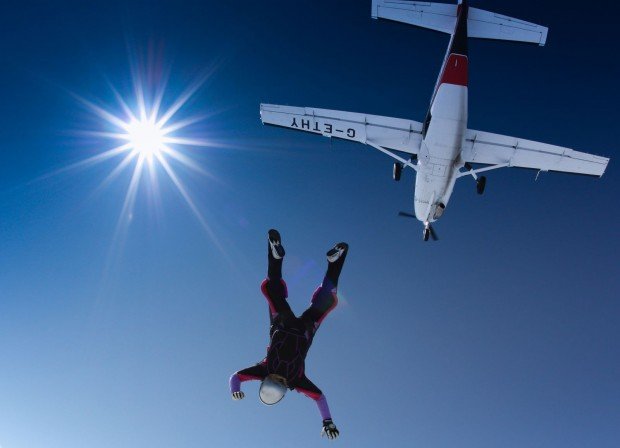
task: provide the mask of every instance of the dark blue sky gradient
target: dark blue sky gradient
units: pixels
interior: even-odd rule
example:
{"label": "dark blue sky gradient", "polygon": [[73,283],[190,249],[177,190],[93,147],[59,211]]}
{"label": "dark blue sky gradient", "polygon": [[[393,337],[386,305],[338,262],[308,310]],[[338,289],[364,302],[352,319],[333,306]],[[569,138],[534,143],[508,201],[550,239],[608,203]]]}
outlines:
{"label": "dark blue sky gradient", "polygon": [[[370,1],[202,2],[27,2],[4,6],[0,21],[1,87],[0,170],[0,447],[13,448],[217,446],[314,447],[319,443],[320,418],[313,402],[293,392],[277,407],[267,408],[258,403],[256,384],[245,384],[246,401],[231,402],[226,381],[232,372],[260,360],[267,342],[267,310],[258,287],[265,273],[265,233],[270,226],[281,229],[288,254],[285,269],[293,308],[301,313],[323,273],[324,253],[335,241],[347,240],[352,248],[340,282],[340,305],[323,325],[308,358],[308,375],[326,394],[343,437],[335,443],[349,447],[616,447],[620,438],[620,247],[618,235],[620,179],[617,173],[618,111],[617,2],[601,1],[574,6],[562,1],[471,2],[472,6],[550,26],[546,47],[470,40],[469,127],[566,146],[612,158],[602,179],[547,173],[508,169],[489,172],[486,195],[478,197],[471,179],[460,179],[444,217],[435,225],[442,241],[423,244],[419,222],[397,218],[397,211],[412,209],[413,175],[407,171],[399,184],[391,180],[391,160],[368,147],[260,125],[259,102],[328,108],[423,120],[449,36],[370,18]],[[142,182],[124,244],[113,239],[130,175],[129,169],[105,189],[96,190],[118,160],[50,176],[45,175],[110,147],[109,141],[77,136],[74,131],[104,129],[106,125],[76,101],[74,93],[120,113],[109,84],[131,100],[130,57],[148,59],[149,48],[171,72],[166,105],[205,71],[216,70],[179,116],[218,112],[187,131],[228,146],[186,150],[214,179],[174,166],[227,255],[221,253],[164,173],[159,172],[161,207],[155,207],[147,182]]]}

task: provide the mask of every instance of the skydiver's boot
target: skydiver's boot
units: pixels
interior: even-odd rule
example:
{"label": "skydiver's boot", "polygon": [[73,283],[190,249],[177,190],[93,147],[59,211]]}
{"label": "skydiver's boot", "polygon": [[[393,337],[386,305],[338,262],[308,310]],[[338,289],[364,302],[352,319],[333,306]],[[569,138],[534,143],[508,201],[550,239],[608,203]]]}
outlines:
{"label": "skydiver's boot", "polygon": [[274,229],[270,229],[268,232],[268,276],[269,280],[282,279],[282,266],[283,258],[286,254],[281,242],[281,237],[278,231]]}
{"label": "skydiver's boot", "polygon": [[339,277],[345,260],[348,252],[348,244],[343,242],[336,244],[333,248],[328,251],[326,255],[327,256],[328,266],[326,277],[330,280],[334,287],[337,286]]}

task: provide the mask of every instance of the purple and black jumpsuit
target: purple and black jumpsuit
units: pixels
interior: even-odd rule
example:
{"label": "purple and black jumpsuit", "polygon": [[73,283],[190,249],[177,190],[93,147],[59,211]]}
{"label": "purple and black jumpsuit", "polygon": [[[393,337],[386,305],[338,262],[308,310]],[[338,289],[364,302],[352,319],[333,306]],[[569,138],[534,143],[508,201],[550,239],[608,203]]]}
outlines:
{"label": "purple and black jumpsuit", "polygon": [[270,374],[276,374],[285,378],[289,389],[294,389],[315,400],[323,420],[331,419],[326,397],[318,387],[309,380],[305,374],[305,359],[314,337],[322,322],[336,306],[338,301],[336,293],[338,280],[344,257],[336,263],[329,263],[327,272],[322,283],[313,294],[309,308],[299,317],[295,316],[287,300],[288,295],[287,286],[281,276],[281,268],[282,260],[275,260],[269,253],[269,266],[268,277],[261,283],[261,290],[269,305],[270,327],[270,343],[267,350],[267,356],[256,365],[236,372],[229,379],[231,393],[240,391],[241,382],[251,380],[262,380]]}

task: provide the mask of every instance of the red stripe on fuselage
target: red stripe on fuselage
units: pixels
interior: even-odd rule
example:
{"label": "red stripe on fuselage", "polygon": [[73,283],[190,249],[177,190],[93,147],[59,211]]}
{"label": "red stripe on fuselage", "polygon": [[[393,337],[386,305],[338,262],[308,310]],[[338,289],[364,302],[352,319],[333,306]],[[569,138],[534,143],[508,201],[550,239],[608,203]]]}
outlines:
{"label": "red stripe on fuselage", "polygon": [[444,83],[465,86],[468,86],[468,60],[467,56],[456,54],[450,54],[443,70],[439,85]]}

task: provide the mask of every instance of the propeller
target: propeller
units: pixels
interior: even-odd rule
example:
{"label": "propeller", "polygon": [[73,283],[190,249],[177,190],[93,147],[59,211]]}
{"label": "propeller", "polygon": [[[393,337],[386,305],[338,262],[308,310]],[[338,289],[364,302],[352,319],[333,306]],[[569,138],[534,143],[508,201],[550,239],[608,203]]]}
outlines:
{"label": "propeller", "polygon": [[[433,241],[438,241],[439,239],[434,229],[430,224],[431,223],[425,223],[425,230],[428,229],[430,236],[431,237]],[[401,211],[397,215],[401,217],[412,218],[417,219],[417,217],[413,214],[407,212]]]}
{"label": "propeller", "polygon": [[431,239],[432,237],[433,241],[438,241],[439,239],[433,227],[429,224],[428,228],[429,228]]}

